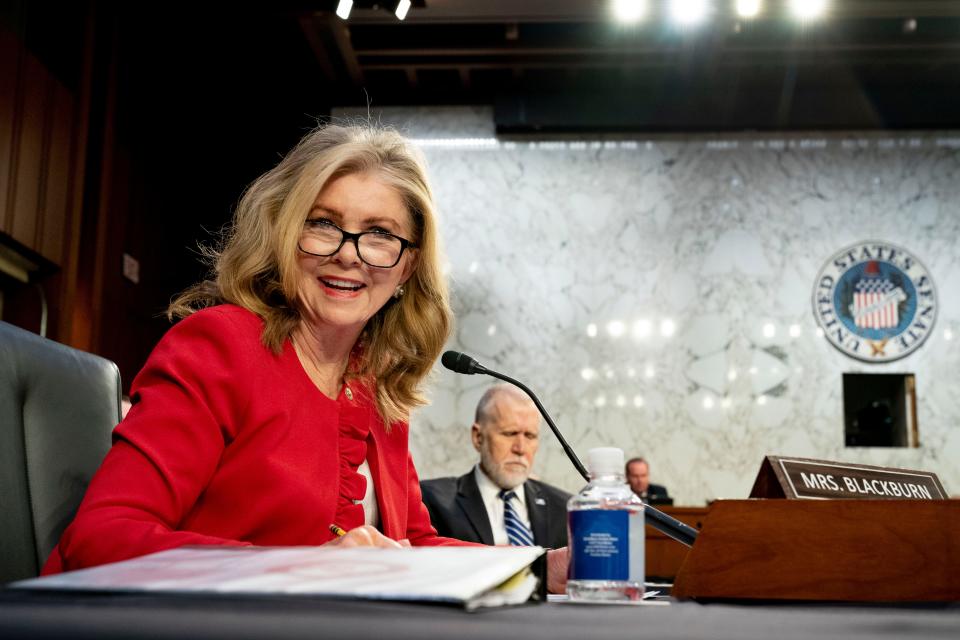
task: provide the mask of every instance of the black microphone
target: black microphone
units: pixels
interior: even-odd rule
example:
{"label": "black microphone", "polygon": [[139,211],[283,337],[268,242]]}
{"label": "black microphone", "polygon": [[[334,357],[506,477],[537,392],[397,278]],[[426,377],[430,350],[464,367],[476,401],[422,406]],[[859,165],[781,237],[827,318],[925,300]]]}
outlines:
{"label": "black microphone", "polygon": [[589,474],[571,447],[566,441],[540,401],[532,391],[522,383],[503,374],[488,369],[466,354],[454,351],[446,351],[441,358],[442,365],[451,371],[468,375],[472,375],[476,373],[485,374],[505,381],[520,388],[531,398],[557,438],[569,458],[581,475],[589,481]]}
{"label": "black microphone", "polygon": [[481,365],[474,359],[462,353],[453,351],[446,351],[441,358],[441,362],[444,367],[454,372],[468,375],[472,375],[476,373],[485,374],[490,373],[486,368]]}
{"label": "black microphone", "polygon": [[[468,355],[454,351],[446,351],[441,358],[442,365],[449,370],[466,375],[485,374],[502,380],[520,388],[530,397],[560,443],[569,459],[585,480],[590,481],[589,474],[537,397],[526,385],[510,377],[485,367]],[[656,509],[649,505],[645,505],[645,523],[684,545],[692,546],[698,534],[696,529]]]}

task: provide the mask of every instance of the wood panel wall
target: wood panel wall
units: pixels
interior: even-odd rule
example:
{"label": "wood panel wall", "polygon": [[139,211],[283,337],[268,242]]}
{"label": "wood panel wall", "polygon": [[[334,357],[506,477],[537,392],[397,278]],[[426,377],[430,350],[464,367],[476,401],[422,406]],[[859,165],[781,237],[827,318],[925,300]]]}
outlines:
{"label": "wood panel wall", "polygon": [[77,161],[74,153],[76,96],[52,75],[37,58],[27,51],[14,35],[0,30],[0,208],[0,231],[28,249],[34,251],[54,265],[61,266],[64,261],[65,237],[70,225],[71,209],[70,188]]}
{"label": "wood panel wall", "polygon": [[75,331],[77,291],[96,274],[82,272],[79,256],[82,249],[80,237],[84,209],[87,142],[89,123],[93,18],[75,28],[85,34],[83,47],[71,53],[83,62],[83,76],[77,87],[67,87],[22,41],[18,35],[0,26],[0,252],[8,269],[0,275],[0,292],[3,296],[2,319],[36,332],[45,330],[47,337],[90,351],[96,351],[90,332]]}

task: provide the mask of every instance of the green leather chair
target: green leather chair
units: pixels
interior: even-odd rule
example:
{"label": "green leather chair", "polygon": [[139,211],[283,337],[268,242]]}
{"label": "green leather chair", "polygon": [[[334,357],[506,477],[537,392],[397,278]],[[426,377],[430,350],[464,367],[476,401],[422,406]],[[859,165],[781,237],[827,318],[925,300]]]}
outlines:
{"label": "green leather chair", "polygon": [[36,576],[78,507],[89,481],[111,445],[111,431],[120,420],[121,386],[118,368],[113,362],[48,340],[4,322],[0,322],[0,583]]}

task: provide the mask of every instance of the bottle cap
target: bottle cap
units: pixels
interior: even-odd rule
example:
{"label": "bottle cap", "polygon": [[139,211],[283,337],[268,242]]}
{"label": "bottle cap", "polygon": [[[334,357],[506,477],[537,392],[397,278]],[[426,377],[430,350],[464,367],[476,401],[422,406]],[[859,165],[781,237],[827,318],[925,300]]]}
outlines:
{"label": "bottle cap", "polygon": [[587,455],[589,472],[594,476],[599,475],[624,474],[624,454],[622,449],[610,447],[600,447],[589,450]]}

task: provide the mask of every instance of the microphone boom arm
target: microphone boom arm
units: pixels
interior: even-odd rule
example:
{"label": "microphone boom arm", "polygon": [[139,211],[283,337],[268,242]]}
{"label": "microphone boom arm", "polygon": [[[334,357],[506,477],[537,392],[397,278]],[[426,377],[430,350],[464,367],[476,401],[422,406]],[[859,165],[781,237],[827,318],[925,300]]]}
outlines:
{"label": "microphone boom arm", "polygon": [[[576,469],[586,481],[590,480],[588,472],[560,431],[534,392],[521,382],[498,372],[488,369],[471,358],[464,356],[468,360],[460,372],[469,374],[478,373],[483,373],[502,380],[516,386],[525,392],[533,401]],[[699,532],[693,527],[676,519],[649,505],[645,505],[645,523],[673,539],[687,546],[692,546]],[[456,371],[454,367],[448,367]]]}
{"label": "microphone boom arm", "polygon": [[585,480],[589,482],[589,474],[584,466],[572,448],[567,442],[551,418],[534,392],[521,382],[503,374],[484,368],[484,372],[491,376],[502,380],[518,387],[526,393],[533,401],[544,418],[553,433],[557,438],[567,455],[577,470]]}

